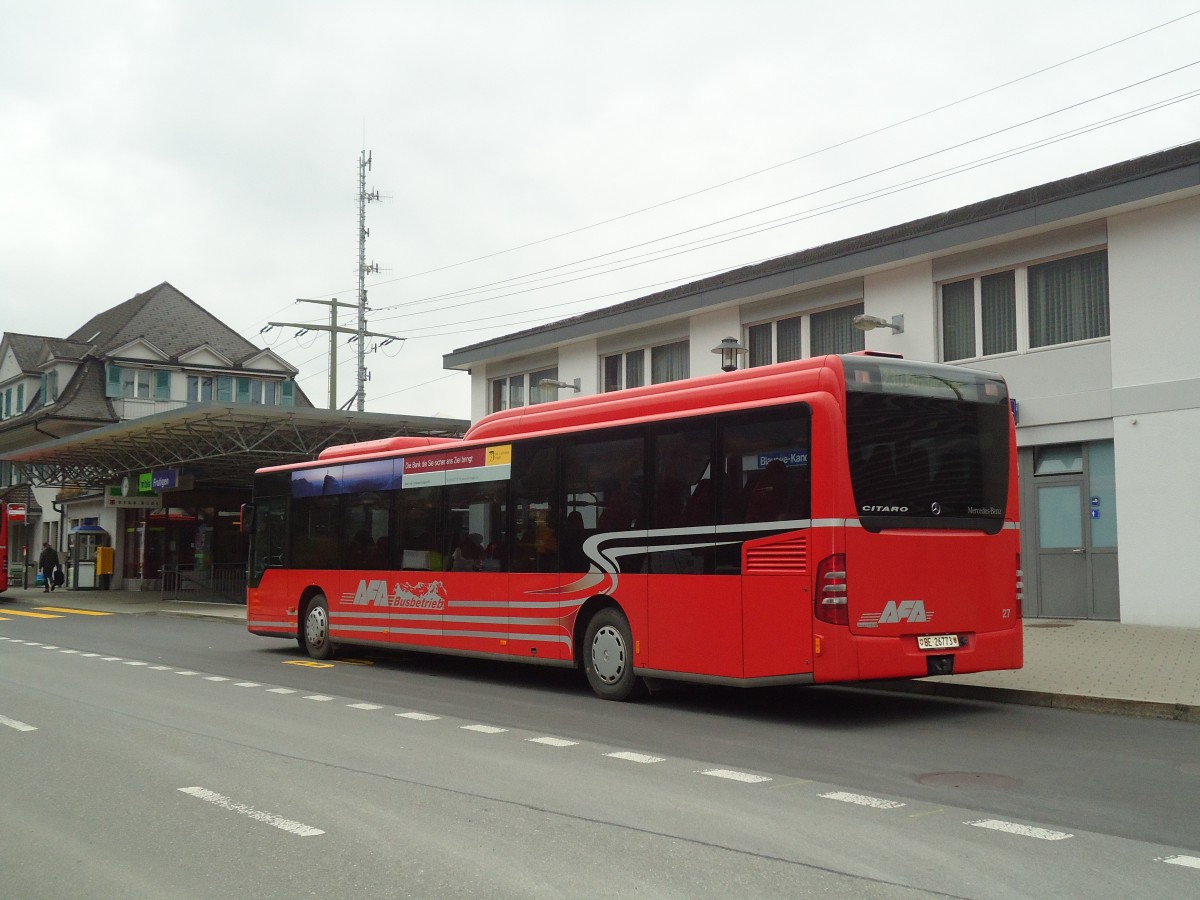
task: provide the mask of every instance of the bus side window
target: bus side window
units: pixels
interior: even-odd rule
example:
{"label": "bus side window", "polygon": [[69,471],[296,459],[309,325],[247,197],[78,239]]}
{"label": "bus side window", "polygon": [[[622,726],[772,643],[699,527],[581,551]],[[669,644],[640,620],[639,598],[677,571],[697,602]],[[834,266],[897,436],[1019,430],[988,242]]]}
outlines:
{"label": "bus side window", "polygon": [[795,521],[808,519],[811,513],[810,432],[811,416],[807,406],[790,406],[729,415],[720,425],[720,440],[723,462],[722,475],[724,482],[721,507],[721,522],[730,524],[777,521]]}

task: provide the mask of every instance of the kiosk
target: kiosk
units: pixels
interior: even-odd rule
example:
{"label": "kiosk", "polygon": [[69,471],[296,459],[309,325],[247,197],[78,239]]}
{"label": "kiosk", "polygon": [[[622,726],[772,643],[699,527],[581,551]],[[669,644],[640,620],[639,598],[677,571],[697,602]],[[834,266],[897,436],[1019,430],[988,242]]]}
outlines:
{"label": "kiosk", "polygon": [[69,552],[73,567],[72,578],[72,586],[76,589],[95,589],[99,586],[97,568],[97,549],[110,546],[110,535],[98,526],[96,518],[84,518],[80,525],[71,529],[69,536],[70,547]]}

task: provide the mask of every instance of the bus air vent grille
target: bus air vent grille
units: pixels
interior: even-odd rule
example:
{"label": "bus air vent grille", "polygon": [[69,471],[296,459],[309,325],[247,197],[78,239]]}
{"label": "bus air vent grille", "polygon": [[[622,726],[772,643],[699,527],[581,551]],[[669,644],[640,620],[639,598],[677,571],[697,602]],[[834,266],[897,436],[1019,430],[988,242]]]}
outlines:
{"label": "bus air vent grille", "polygon": [[785,541],[752,547],[747,550],[745,574],[804,574],[807,570],[807,538],[802,536]]}

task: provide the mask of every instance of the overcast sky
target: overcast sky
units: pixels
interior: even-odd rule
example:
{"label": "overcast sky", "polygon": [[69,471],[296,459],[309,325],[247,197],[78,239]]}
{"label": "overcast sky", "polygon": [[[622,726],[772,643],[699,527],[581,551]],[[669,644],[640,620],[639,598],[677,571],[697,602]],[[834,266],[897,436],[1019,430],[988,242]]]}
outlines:
{"label": "overcast sky", "polygon": [[[96,313],[166,280],[256,344],[270,347],[301,369],[300,384],[316,405],[328,403],[328,338],[286,327],[259,334],[268,321],[328,322],[328,307],[294,303],[297,298],[356,300],[358,253],[358,160],[362,149],[373,153],[366,258],[381,270],[368,278],[371,330],[408,338],[368,355],[367,410],[469,417],[468,375],[443,370],[442,354],[486,339],[643,295],[709,274],[881,228],[1200,138],[1200,0],[1039,0],[906,2],[529,0],[420,2],[236,0],[0,2],[0,330],[65,337]],[[339,347],[338,405],[351,398],[355,384],[355,350]]]}

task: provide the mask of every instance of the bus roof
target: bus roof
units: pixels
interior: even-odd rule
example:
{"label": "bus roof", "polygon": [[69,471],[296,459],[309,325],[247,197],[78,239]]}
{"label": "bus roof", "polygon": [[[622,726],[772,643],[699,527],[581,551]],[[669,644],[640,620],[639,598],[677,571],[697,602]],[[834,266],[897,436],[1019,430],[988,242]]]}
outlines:
{"label": "bus roof", "polygon": [[[822,356],[622,390],[565,399],[492,413],[476,422],[461,439],[401,436],[327,448],[314,461],[259,468],[258,473],[295,470],[337,461],[361,460],[398,455],[408,451],[456,450],[467,444],[494,443],[515,439],[679,416],[700,410],[735,409],[741,406],[758,406],[821,391],[841,396],[845,383],[841,356]],[[896,355],[865,351],[852,356],[876,356],[898,359]]]}

